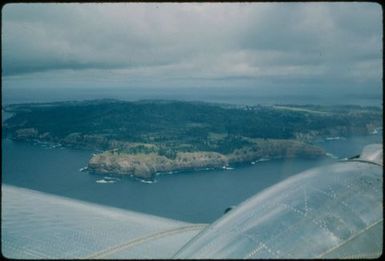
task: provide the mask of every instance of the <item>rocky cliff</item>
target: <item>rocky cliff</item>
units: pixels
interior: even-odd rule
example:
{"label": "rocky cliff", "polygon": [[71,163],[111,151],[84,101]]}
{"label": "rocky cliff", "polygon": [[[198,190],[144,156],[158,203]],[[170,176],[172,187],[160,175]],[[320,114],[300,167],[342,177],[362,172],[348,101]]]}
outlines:
{"label": "rocky cliff", "polygon": [[142,178],[151,178],[155,173],[203,168],[221,168],[233,163],[244,163],[264,158],[292,158],[296,157],[315,158],[325,156],[325,152],[321,149],[317,147],[296,141],[286,140],[259,140],[254,146],[250,146],[235,150],[234,152],[226,155],[214,152],[177,152],[175,158],[171,159],[154,153],[143,154],[145,153],[136,154],[120,153],[113,150],[93,155],[88,164],[88,169],[93,172],[98,173],[112,173],[125,175],[130,174]]}
{"label": "rocky cliff", "polygon": [[166,172],[178,170],[186,170],[206,167],[217,168],[227,165],[228,161],[225,156],[214,152],[194,152],[188,153],[178,152],[175,159],[170,159],[164,156],[161,156],[155,153],[143,154],[137,154],[117,153],[113,151],[107,151],[102,153],[93,155],[88,164],[88,169],[93,172],[100,173],[130,174],[142,178],[150,178],[157,172]]}

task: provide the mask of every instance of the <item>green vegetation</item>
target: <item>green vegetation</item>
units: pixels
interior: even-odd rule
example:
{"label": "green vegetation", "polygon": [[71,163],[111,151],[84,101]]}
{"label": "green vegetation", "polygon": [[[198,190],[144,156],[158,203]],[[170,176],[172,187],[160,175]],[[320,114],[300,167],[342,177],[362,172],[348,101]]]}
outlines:
{"label": "green vegetation", "polygon": [[[382,126],[382,110],[376,107],[342,106],[327,107],[314,105],[244,106],[219,105],[199,102],[159,101],[151,101],[127,102],[115,100],[98,100],[93,101],[11,105],[4,108],[15,115],[4,122],[3,127],[4,134],[20,140],[35,139],[83,148],[93,148],[111,152],[114,158],[131,159],[126,164],[131,166],[134,159],[141,164],[141,173],[152,173],[160,168],[160,164],[152,164],[156,160],[163,159],[168,162],[171,170],[176,166],[205,166],[204,162],[212,157],[219,164],[253,160],[259,157],[321,155],[320,151],[308,144],[316,137],[362,135],[370,133],[377,127]],[[147,155],[151,160],[130,157],[126,156]],[[181,155],[185,155],[184,161],[188,163],[182,165]],[[115,170],[124,168],[117,163]],[[218,154],[209,154],[202,156],[205,151]],[[197,163],[193,156],[202,161]],[[94,161],[93,167],[99,161]],[[198,157],[195,153],[201,153]]]}

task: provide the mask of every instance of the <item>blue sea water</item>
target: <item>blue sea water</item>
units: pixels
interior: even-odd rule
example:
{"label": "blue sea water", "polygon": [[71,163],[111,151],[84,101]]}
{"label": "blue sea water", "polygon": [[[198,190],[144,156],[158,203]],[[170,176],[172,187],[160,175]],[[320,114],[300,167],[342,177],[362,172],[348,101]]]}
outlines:
{"label": "blue sea water", "polygon": [[[335,161],[337,159],[311,160],[296,159],[264,161],[231,170],[219,170],[188,172],[156,176],[156,182],[148,184],[129,177],[113,178],[106,176],[93,175],[78,170],[87,165],[93,151],[48,146],[43,144],[33,144],[17,142],[2,138],[2,179],[3,183],[96,203],[167,217],[190,222],[212,222],[223,214],[227,207],[238,204],[249,197],[303,170]],[[8,93],[3,99],[3,104],[26,102],[45,102],[61,100],[77,100],[99,98],[118,98],[130,100],[157,98],[170,98],[164,95],[128,94],[115,97],[116,93],[106,92],[99,92],[89,93],[80,90],[74,93],[67,92],[43,95],[28,95],[21,92],[17,94]],[[350,157],[359,154],[364,145],[372,143],[382,143],[382,133],[375,135],[343,139],[321,140],[318,145],[338,158]],[[224,96],[222,97],[206,97],[206,101],[252,104],[299,103],[312,103],[299,97],[290,99],[272,98],[264,97],[238,99]],[[369,101],[365,104],[357,101],[351,104],[379,106]],[[186,100],[186,97],[170,95],[172,98]],[[198,95],[189,98],[193,100],[199,100]],[[11,115],[3,113],[3,120]]]}
{"label": "blue sea water", "polygon": [[2,93],[2,105],[14,103],[41,102],[94,99],[102,99],[106,98],[132,101],[146,99],[165,99],[191,101],[200,101],[220,103],[251,105],[298,104],[309,104],[330,105],[345,104],[367,106],[382,106],[382,96],[364,95],[353,94],[349,95],[344,94],[328,95],[317,93],[312,94],[298,93],[282,93],[279,95],[275,94],[263,93],[254,88],[233,88],[229,89],[219,88],[115,88],[96,88],[92,89],[88,88],[44,88],[40,87],[26,88],[3,88]]}
{"label": "blue sea water", "polygon": [[[71,149],[59,147],[54,148],[46,146],[26,143],[15,142],[9,139],[2,139],[2,182],[4,183],[77,199],[181,220],[192,222],[212,222],[223,214],[226,208],[239,203],[258,192],[290,176],[308,168],[332,162],[334,159],[318,160],[304,160],[298,159],[265,161],[231,170],[215,170],[180,173],[156,176],[156,183],[147,184],[129,177],[114,179],[107,176],[92,175],[78,170],[86,165],[93,151]],[[362,137],[331,141],[326,141],[321,144],[326,150],[340,158],[359,154],[363,145],[381,141],[381,135]]]}

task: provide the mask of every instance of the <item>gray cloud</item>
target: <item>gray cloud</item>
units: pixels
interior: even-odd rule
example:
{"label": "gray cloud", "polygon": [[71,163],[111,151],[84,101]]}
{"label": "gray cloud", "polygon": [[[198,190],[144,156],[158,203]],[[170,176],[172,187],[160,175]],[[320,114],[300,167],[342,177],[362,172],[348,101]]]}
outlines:
{"label": "gray cloud", "polygon": [[3,51],[3,80],[38,79],[64,79],[70,77],[75,81],[111,81],[144,85],[168,84],[177,86],[212,85],[234,85],[241,84],[249,86],[270,85],[299,85],[314,82],[332,85],[339,84],[381,87],[382,73],[382,11],[379,5],[372,3],[285,3],[182,4],[178,3],[160,4],[131,3],[127,4],[8,4],[3,9],[3,33],[2,37]]}

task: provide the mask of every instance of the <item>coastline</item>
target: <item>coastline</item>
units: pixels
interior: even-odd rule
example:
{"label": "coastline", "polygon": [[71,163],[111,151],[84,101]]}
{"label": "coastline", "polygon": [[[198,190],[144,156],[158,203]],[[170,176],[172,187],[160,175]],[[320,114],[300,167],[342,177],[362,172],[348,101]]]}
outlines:
{"label": "coastline", "polygon": [[140,178],[149,179],[153,178],[156,173],[164,173],[186,171],[201,169],[216,169],[231,170],[234,166],[255,164],[270,159],[299,158],[318,158],[327,157],[327,153],[320,148],[313,145],[303,143],[293,140],[266,140],[261,144],[256,144],[258,151],[253,151],[254,147],[247,147],[236,150],[232,153],[225,155],[215,152],[203,152],[199,151],[189,153],[177,152],[176,157],[172,159],[152,153],[148,154],[137,154],[137,155],[122,153],[114,153],[114,151],[106,151],[92,156],[87,166],[88,170],[97,174],[114,173],[121,175],[132,175]]}
{"label": "coastline", "polygon": [[129,175],[149,180],[159,173],[172,173],[176,171],[187,171],[199,169],[231,169],[234,165],[255,164],[266,159],[285,158],[318,158],[332,156],[315,144],[315,140],[336,141],[354,135],[377,134],[382,126],[382,112],[377,108],[353,106],[330,107],[315,105],[291,106],[229,106],[192,102],[168,101],[149,101],[127,102],[116,100],[93,100],[93,101],[34,104],[20,104],[7,107],[6,110],[15,114],[3,122],[3,137],[10,137],[14,140],[31,142],[49,148],[63,147],[94,150],[87,165],[88,171],[101,174],[112,173],[119,175]]}

